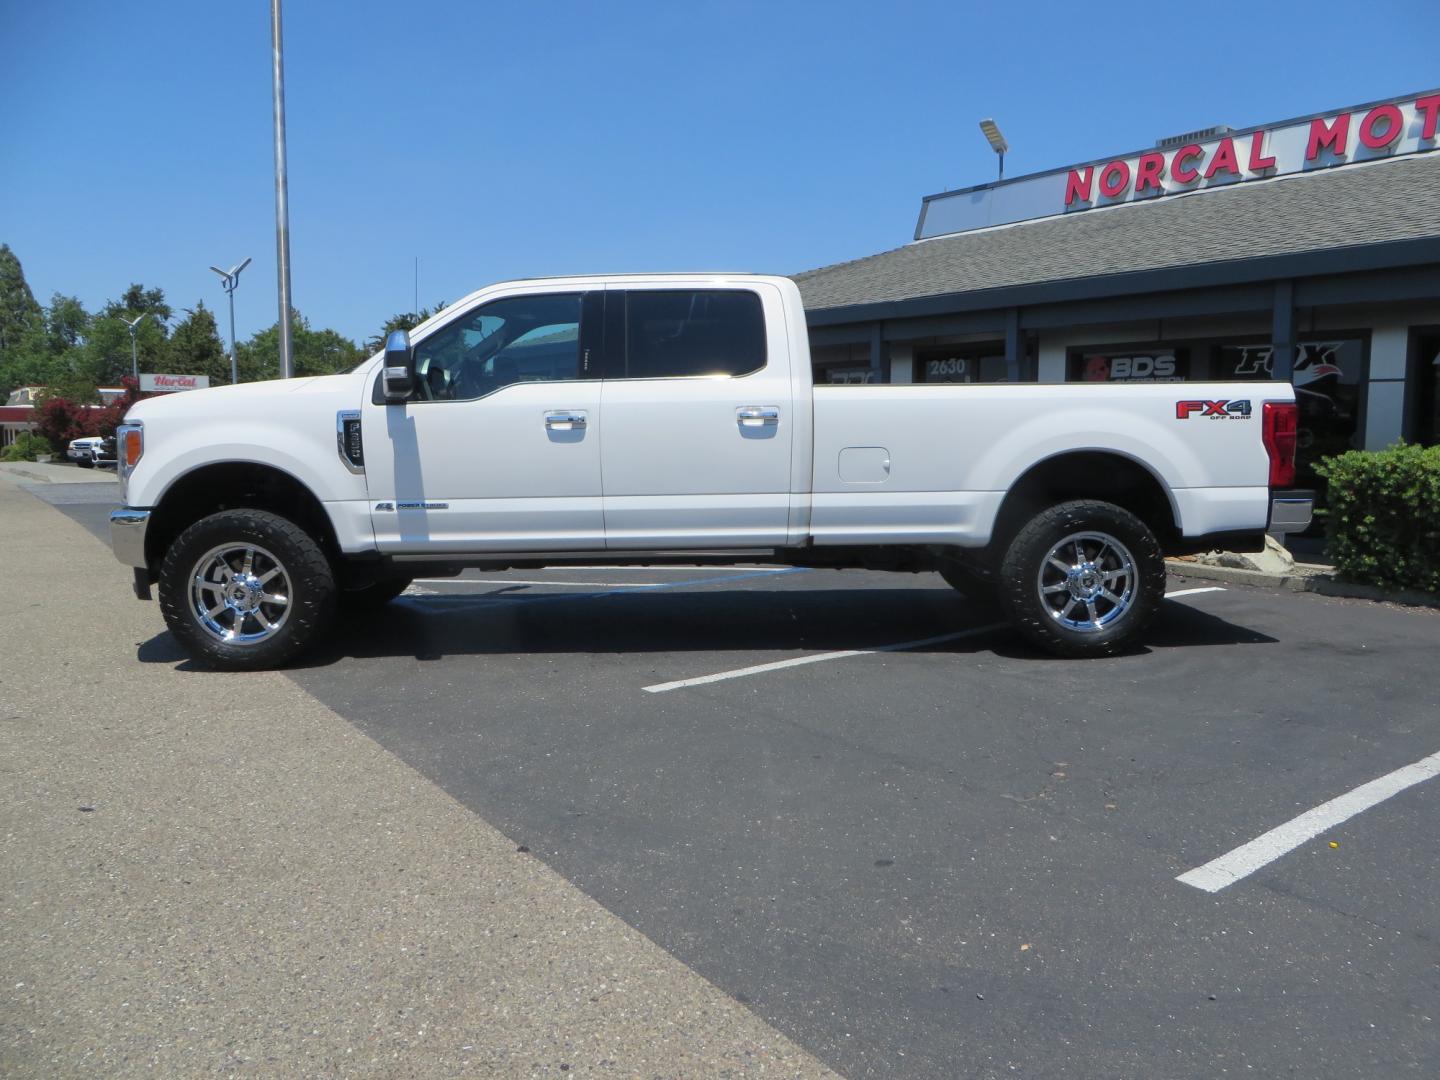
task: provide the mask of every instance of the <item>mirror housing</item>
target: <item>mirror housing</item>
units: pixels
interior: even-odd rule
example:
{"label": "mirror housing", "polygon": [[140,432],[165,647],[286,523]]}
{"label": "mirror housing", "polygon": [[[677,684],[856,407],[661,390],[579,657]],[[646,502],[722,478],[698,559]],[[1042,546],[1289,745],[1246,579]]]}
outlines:
{"label": "mirror housing", "polygon": [[391,332],[386,339],[382,378],[384,396],[388,404],[400,403],[409,399],[413,392],[415,384],[414,354],[406,330],[398,329]]}

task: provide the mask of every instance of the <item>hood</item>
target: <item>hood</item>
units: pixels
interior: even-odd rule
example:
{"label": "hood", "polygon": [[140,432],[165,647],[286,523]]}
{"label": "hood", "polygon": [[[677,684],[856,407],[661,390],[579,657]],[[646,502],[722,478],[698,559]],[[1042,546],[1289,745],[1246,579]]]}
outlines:
{"label": "hood", "polygon": [[294,395],[331,395],[349,396],[358,376],[354,373],[337,375],[268,380],[160,395],[137,402],[126,414],[126,422],[130,421],[179,416],[229,415],[239,410],[264,409],[265,403],[290,398]]}

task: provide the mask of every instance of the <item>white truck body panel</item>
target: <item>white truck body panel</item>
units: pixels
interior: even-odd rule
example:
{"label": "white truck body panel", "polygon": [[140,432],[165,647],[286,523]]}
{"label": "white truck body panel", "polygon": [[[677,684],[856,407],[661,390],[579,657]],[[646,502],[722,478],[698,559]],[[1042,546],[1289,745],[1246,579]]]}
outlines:
{"label": "white truck body panel", "polygon": [[[796,398],[790,375],[792,342],[787,327],[782,290],[773,282],[757,282],[748,286],[760,296],[765,316],[767,362],[762,369],[738,378],[680,378],[604,380],[601,402],[606,547],[618,550],[697,546],[776,547],[789,543],[790,504],[794,483],[792,455]],[[673,278],[627,279],[626,288],[661,289],[677,287]],[[744,418],[745,409],[774,412],[775,423]]]}
{"label": "white truck body panel", "polygon": [[[568,278],[501,284],[478,291],[410,332],[414,345],[491,300],[523,294],[664,288],[747,289],[762,297],[768,360],[763,369],[739,378],[597,379],[516,383],[479,400],[374,403],[380,355],[346,375],[210,389],[140,402],[129,415],[144,426],[146,452],[127,480],[127,505],[153,508],[186,473],[209,464],[247,462],[272,466],[294,477],[322,502],[345,553],[428,554],[759,547],[856,544],[984,546],[1006,494],[1030,468],[1059,454],[1090,450],[1117,454],[1146,468],[1163,487],[1183,536],[1265,528],[1269,511],[1268,456],[1260,437],[1262,402],[1294,400],[1288,383],[882,385],[812,387],[808,335],[798,288],[787,278],[724,274]],[[336,450],[336,413],[356,409],[362,416],[365,472],[350,472]],[[1177,400],[1241,398],[1253,403],[1250,417],[1176,417]],[[584,414],[584,428],[556,429],[545,421],[553,411]],[[742,424],[737,409],[775,409],[777,424]]]}
{"label": "white truck body panel", "polygon": [[[1185,535],[1264,527],[1269,488],[1255,483],[1268,475],[1268,456],[1259,437],[1259,407],[1263,400],[1293,400],[1293,392],[1285,384],[1247,383],[1254,410],[1249,420],[1176,419],[1176,400],[1234,398],[1236,384],[1174,383],[1093,385],[1067,384],[900,385],[816,386],[814,392],[815,453],[813,532],[817,543],[875,543],[878,536],[895,535],[898,542],[979,546],[988,542],[1002,498],[1031,467],[1059,454],[1086,450],[1116,453],[1148,469],[1168,493]],[[848,483],[842,473],[842,455],[852,448],[882,448],[890,466],[884,474]]]}

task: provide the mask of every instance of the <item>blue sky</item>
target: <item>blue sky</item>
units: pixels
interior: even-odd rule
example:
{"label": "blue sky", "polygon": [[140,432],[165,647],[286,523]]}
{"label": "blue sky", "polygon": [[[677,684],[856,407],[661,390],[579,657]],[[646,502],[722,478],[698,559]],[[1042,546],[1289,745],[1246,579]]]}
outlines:
{"label": "blue sky", "polygon": [[[287,0],[285,14],[294,302],[312,322],[360,339],[412,302],[414,257],[420,257],[420,303],[454,298],[497,279],[570,272],[724,268],[789,273],[894,247],[910,239],[922,194],[990,180],[996,164],[975,123],[993,114],[1009,137],[1008,176],[1143,147],[1160,137],[1222,122],[1241,127],[1440,85],[1433,0],[1153,5],[730,2],[610,3]],[[253,257],[236,298],[241,338],[276,320],[268,0],[0,3],[0,39],[9,45],[0,73],[0,239],[16,249],[37,297],[74,292],[94,308],[133,281],[164,288],[174,307],[224,305],[211,265]]]}

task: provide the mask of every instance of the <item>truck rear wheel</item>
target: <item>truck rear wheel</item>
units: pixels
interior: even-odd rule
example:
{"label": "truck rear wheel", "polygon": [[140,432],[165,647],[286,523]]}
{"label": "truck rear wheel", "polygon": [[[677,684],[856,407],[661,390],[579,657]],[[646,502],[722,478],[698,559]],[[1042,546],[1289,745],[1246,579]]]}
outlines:
{"label": "truck rear wheel", "polygon": [[336,609],[336,588],[332,568],[322,548],[307,532],[289,520],[267,511],[240,509],[215,513],[194,523],[177,538],[166,555],[159,574],[159,603],[168,627],[190,655],[223,670],[253,670],[279,667],[315,644],[328,629]]}
{"label": "truck rear wheel", "polygon": [[1014,626],[1035,644],[1058,657],[1112,656],[1134,645],[1154,619],[1165,591],[1165,564],[1160,545],[1150,528],[1132,513],[1116,505],[1096,500],[1074,500],[1051,507],[1033,517],[1012,540],[1002,561],[999,579],[1003,604]]}

